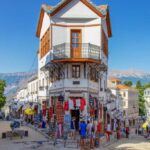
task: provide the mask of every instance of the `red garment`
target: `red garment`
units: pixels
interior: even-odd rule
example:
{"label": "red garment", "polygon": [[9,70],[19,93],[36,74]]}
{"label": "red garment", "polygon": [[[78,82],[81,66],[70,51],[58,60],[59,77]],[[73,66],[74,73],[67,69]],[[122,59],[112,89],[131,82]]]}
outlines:
{"label": "red garment", "polygon": [[68,111],[69,109],[69,102],[67,101],[65,102],[64,103],[64,111]]}
{"label": "red garment", "polygon": [[97,132],[101,132],[101,124],[100,121],[97,125]]}
{"label": "red garment", "polygon": [[72,98],[71,100],[73,101],[73,105],[76,106],[76,98]]}
{"label": "red garment", "polygon": [[86,103],[85,99],[81,98],[80,103],[80,110],[83,111],[86,104]]}
{"label": "red garment", "polygon": [[43,109],[43,116],[46,116],[46,109]]}
{"label": "red garment", "polygon": [[53,115],[53,108],[51,106],[49,109],[49,115],[51,119]]}

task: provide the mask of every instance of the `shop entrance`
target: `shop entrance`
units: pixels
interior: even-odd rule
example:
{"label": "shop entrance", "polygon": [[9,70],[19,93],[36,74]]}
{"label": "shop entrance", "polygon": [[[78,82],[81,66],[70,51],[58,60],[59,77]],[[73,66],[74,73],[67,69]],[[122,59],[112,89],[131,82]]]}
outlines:
{"label": "shop entrance", "polygon": [[76,110],[71,110],[71,117],[75,119],[75,124],[76,130],[79,130],[79,126],[80,114],[80,110],[78,109]]}

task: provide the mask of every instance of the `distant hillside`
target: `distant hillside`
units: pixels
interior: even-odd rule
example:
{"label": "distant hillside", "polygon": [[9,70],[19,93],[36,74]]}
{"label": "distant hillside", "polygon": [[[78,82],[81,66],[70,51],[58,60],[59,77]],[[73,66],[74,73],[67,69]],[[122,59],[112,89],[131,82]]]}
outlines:
{"label": "distant hillside", "polygon": [[[26,84],[27,80],[34,74],[35,74],[35,72],[33,73],[29,73],[24,72],[20,73],[0,73],[0,79],[5,80],[7,85],[7,87],[5,91],[5,93],[7,97],[8,101],[9,100],[15,95],[17,89],[21,86],[25,84]],[[135,85],[138,80],[139,80],[144,84],[150,82],[150,73],[142,72],[144,71],[130,70],[123,70],[125,71],[119,70],[110,70],[109,72],[109,76],[111,76],[119,78],[124,81],[129,80],[131,80]]]}
{"label": "distant hillside", "polygon": [[135,83],[139,80],[144,84],[150,82],[150,72],[146,72],[135,70],[121,70],[123,71],[119,70],[110,70],[109,72],[109,76],[111,76],[119,78],[124,81],[129,80],[133,82],[133,84],[137,84]]}
{"label": "distant hillside", "polygon": [[12,97],[13,96],[15,95],[17,88],[27,81],[34,73],[30,73],[22,72],[20,73],[0,73],[0,78],[1,80],[5,80],[7,85],[7,86],[5,90],[5,95],[7,96],[7,100],[10,100]]}

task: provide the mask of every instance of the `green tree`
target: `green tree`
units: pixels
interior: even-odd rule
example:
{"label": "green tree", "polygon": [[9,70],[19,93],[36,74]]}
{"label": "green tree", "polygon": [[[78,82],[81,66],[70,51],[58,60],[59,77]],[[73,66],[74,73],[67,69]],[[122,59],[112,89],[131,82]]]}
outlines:
{"label": "green tree", "polygon": [[146,88],[150,88],[150,82],[144,85],[145,90]]}
{"label": "green tree", "polygon": [[132,81],[124,81],[124,83],[123,84],[130,87],[133,85]]}
{"label": "green tree", "polygon": [[144,95],[144,89],[145,89],[143,85],[142,85],[140,81],[137,81],[136,86],[137,91],[138,89],[138,95],[139,109],[139,115],[142,116],[146,114],[145,104]]}
{"label": "green tree", "polygon": [[142,85],[140,80],[139,79],[136,83],[136,88],[138,89],[142,88]]}
{"label": "green tree", "polygon": [[1,109],[5,104],[6,102],[6,96],[5,98],[4,93],[6,85],[5,81],[1,80],[0,81],[0,111]]}

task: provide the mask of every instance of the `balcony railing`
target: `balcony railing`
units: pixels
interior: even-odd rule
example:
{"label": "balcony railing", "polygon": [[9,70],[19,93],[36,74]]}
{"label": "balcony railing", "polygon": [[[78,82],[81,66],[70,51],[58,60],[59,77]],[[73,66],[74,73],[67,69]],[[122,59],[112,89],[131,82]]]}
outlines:
{"label": "balcony railing", "polygon": [[[102,50],[99,46],[88,43],[80,43],[82,44],[77,43],[73,45],[72,45],[69,43],[63,43],[58,45],[57,45],[53,47],[53,60],[71,59],[73,58],[80,59],[82,58],[87,59],[91,59],[100,60],[101,58],[102,53],[101,55]],[[74,48],[71,48],[72,47]]]}

